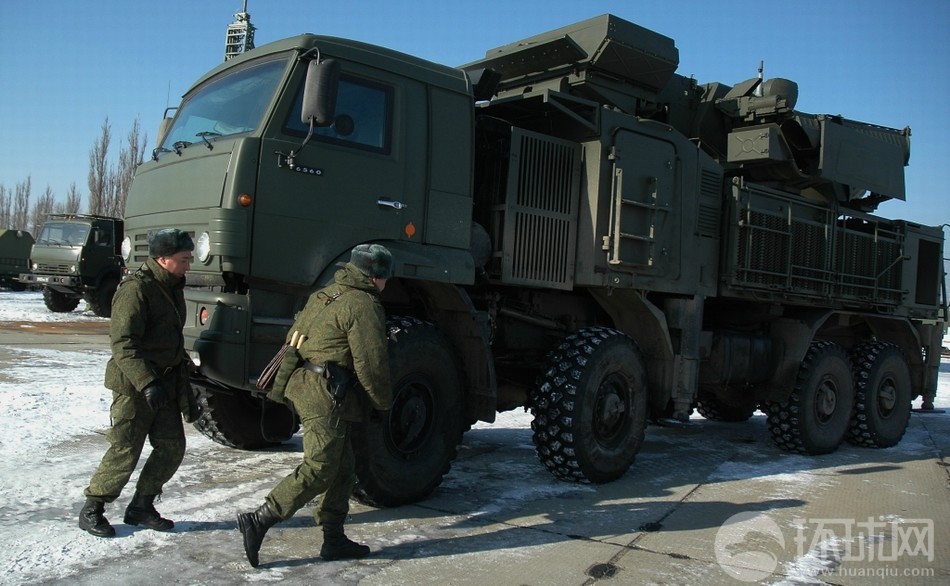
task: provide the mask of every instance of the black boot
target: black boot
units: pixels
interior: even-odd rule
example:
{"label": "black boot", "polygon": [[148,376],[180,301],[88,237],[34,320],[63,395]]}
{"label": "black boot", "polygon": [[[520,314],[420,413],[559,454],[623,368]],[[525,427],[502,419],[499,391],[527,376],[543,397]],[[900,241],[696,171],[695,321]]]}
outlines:
{"label": "black boot", "polygon": [[156,495],[142,495],[136,491],[125,512],[124,519],[125,523],[131,525],[140,525],[146,528],[161,531],[170,531],[174,526],[173,521],[161,517],[154,507],[154,500]]}
{"label": "black boot", "polygon": [[104,516],[104,502],[87,499],[79,514],[79,527],[91,534],[98,537],[114,537],[116,534],[115,530],[109,522]]}
{"label": "black boot", "polygon": [[266,501],[256,511],[238,514],[237,518],[240,530],[243,535],[244,547],[247,558],[252,567],[257,567],[259,563],[259,551],[264,537],[268,529],[281,520]]}
{"label": "black boot", "polygon": [[371,552],[369,547],[352,541],[345,536],[342,523],[323,524],[324,541],[320,553],[320,557],[327,561],[362,558],[366,556]]}

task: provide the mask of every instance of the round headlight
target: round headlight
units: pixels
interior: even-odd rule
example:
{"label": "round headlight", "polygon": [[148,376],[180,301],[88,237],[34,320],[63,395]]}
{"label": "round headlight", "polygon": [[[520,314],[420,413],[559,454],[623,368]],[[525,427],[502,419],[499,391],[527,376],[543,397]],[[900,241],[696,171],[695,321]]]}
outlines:
{"label": "round headlight", "polygon": [[123,259],[127,264],[131,263],[132,245],[132,241],[130,236],[125,236],[122,242],[121,247],[121,254]]}
{"label": "round headlight", "polygon": [[203,263],[207,262],[211,255],[211,248],[210,235],[206,232],[202,232],[198,237],[195,246],[195,254],[199,261]]}

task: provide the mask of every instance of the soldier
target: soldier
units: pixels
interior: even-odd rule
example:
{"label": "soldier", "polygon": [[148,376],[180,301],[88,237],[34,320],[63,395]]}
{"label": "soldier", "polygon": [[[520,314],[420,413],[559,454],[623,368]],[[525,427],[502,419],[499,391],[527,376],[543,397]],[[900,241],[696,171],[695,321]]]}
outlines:
{"label": "soldier", "polygon": [[[379,297],[392,273],[392,255],[384,246],[361,244],[352,249],[350,261],[334,275],[335,283],[313,294],[296,319],[292,330],[306,337],[298,349],[303,361],[287,381],[286,395],[298,413],[303,427],[303,462],[271,491],[257,510],[237,516],[247,558],[253,567],[258,567],[260,547],[267,530],[278,522],[289,518],[309,501],[323,494],[313,514],[325,534],[320,556],[326,560],[361,558],[371,552],[369,547],[351,541],[344,535],[343,526],[349,510],[349,499],[355,484],[355,460],[351,442],[351,423],[362,420],[361,394],[378,410],[389,410],[392,402],[384,311]],[[355,373],[358,383],[351,386],[340,404],[335,403],[330,390],[338,382],[327,378],[321,370],[333,371],[334,364]]]}
{"label": "soldier", "polygon": [[104,505],[117,499],[137,465],[144,443],[147,438],[153,449],[141,471],[134,495],[125,512],[124,523],[167,532],[175,526],[172,521],[161,517],[154,507],[154,499],[178,469],[186,449],[181,407],[187,412],[188,358],[185,352],[182,332],[185,313],[183,289],[194,245],[190,235],[177,229],[164,229],[153,234],[149,240],[149,257],[145,263],[123,282],[114,296],[110,329],[112,356],[107,364],[104,385],[112,391],[110,445],[84,493],[86,501],[79,514],[79,527],[97,537],[114,537],[116,531],[104,516]]}

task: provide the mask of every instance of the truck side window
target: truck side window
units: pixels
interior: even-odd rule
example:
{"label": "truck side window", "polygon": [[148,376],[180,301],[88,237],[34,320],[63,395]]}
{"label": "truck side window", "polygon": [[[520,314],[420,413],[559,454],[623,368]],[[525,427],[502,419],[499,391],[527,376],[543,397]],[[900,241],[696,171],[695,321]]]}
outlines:
{"label": "truck side window", "polygon": [[[337,98],[334,123],[329,126],[314,128],[314,139],[341,144],[388,154],[391,148],[392,104],[393,88],[363,80],[358,80],[351,77],[341,76]],[[300,115],[303,92],[302,87],[297,94],[295,104],[285,128],[288,133],[305,137],[309,127],[300,121]]]}
{"label": "truck side window", "polygon": [[94,229],[94,244],[101,246],[112,246],[112,233],[111,228],[104,227],[98,227]]}

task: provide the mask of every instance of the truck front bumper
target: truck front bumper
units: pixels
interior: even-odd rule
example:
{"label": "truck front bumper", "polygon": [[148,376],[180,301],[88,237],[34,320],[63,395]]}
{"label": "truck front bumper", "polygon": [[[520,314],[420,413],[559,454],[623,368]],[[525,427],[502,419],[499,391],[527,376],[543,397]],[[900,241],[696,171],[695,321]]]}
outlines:
{"label": "truck front bumper", "polygon": [[60,286],[70,288],[76,288],[82,285],[79,277],[56,275],[37,275],[30,273],[20,274],[19,278],[20,282],[25,283]]}

